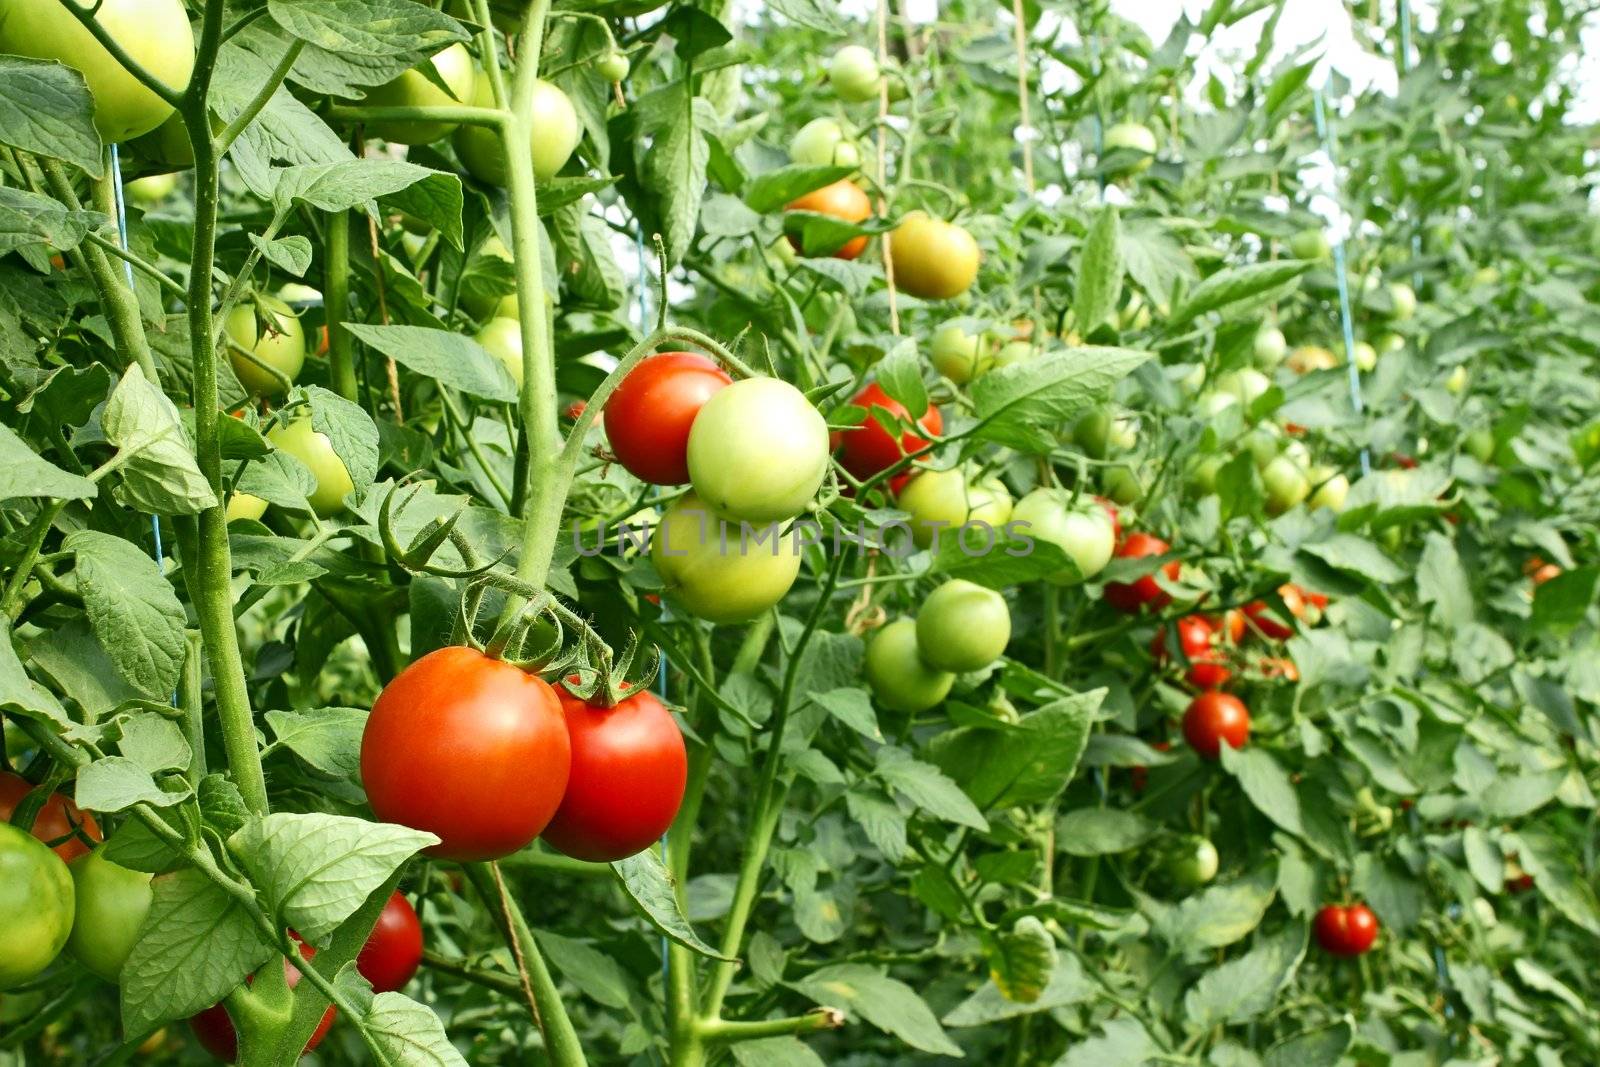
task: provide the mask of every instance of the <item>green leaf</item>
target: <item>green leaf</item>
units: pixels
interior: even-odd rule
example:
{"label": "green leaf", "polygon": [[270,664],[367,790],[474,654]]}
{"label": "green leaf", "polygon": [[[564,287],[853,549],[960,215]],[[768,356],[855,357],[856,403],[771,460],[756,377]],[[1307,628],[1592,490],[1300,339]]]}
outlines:
{"label": "green leaf", "polygon": [[275,744],[285,747],[314,769],[331,777],[354,780],[358,777],[360,743],[368,713],[360,709],[334,707],[302,712],[272,710],[265,713],[265,718],[276,739]]}
{"label": "green leaf", "polygon": [[466,1067],[467,1061],[450,1041],[440,1017],[435,1011],[397,992],[378,992],[361,1021],[362,1027],[392,1063],[420,1067]]}
{"label": "green leaf", "polygon": [[1269,751],[1253,747],[1237,750],[1226,744],[1221,746],[1220,759],[1223,768],[1237,779],[1245,793],[1257,810],[1283,829],[1298,835],[1304,835],[1300,800],[1288,775]]}
{"label": "green leaf", "polygon": [[102,144],[93,121],[94,101],[81,72],[56,62],[0,55],[0,143],[31,154],[62,160],[98,179],[103,173]]}
{"label": "green leaf", "polygon": [[690,248],[707,182],[707,167],[710,149],[705,131],[717,127],[718,119],[706,99],[692,95],[686,82],[678,81],[656,90],[634,105],[646,119],[638,149],[644,154],[639,170],[642,183],[657,196],[658,223],[665,248],[668,268],[677,265]]}
{"label": "green leaf", "polygon": [[1600,567],[1586,566],[1567,570],[1535,588],[1531,622],[1534,627],[1559,637],[1570,633],[1583,621],[1595,599],[1596,588],[1600,581]]}
{"label": "green leaf", "polygon": [[1039,919],[1033,916],[1024,916],[1018,920],[1010,931],[996,935],[987,953],[991,980],[1006,998],[1014,1002],[1032,1004],[1040,1000],[1054,975],[1058,960],[1055,941]]}
{"label": "green leaf", "polygon": [[186,651],[187,616],[170,583],[162,576],[160,564],[132,543],[99,531],[81,530],[68,535],[62,547],[76,556],[75,572],[92,630],[124,680],[148,698],[165,700],[175,689]]}
{"label": "green leaf", "polygon": [[1083,808],[1063,814],[1057,824],[1057,848],[1071,856],[1092,856],[1126,853],[1145,843],[1158,832],[1158,827],[1148,819],[1134,812],[1111,808]]}
{"label": "green leaf", "polygon": [[1307,82],[1318,61],[1314,58],[1302,64],[1290,68],[1277,76],[1273,81],[1267,92],[1264,103],[1266,112],[1269,117],[1275,117],[1280,109],[1292,99]]}
{"label": "green leaf", "polygon": [[1198,950],[1224,947],[1245,938],[1258,926],[1275,896],[1276,880],[1272,868],[1265,868],[1235,882],[1212,886],[1187,898],[1174,907],[1157,910],[1153,921],[1154,930],[1180,954]]}
{"label": "green leaf", "polygon": [[1117,208],[1109,203],[1102,207],[1091,227],[1079,257],[1076,289],[1072,306],[1074,327],[1082,336],[1087,337],[1114,314],[1121,297],[1124,267],[1120,241],[1120,223]]}
{"label": "green leaf", "polygon": [[1419,602],[1436,605],[1438,619],[1450,628],[1471,619],[1474,613],[1474,602],[1465,572],[1452,539],[1431,530],[1426,536],[1416,576]]}
{"label": "green leaf", "polygon": [[1070,1044],[1062,1057],[1052,1067],[1144,1067],[1150,1057],[1161,1051],[1139,1022],[1128,1017],[1119,1017],[1104,1023],[1096,1036]]}
{"label": "green leaf", "polygon": [[810,699],[844,725],[873,740],[881,742],[883,739],[871,700],[867,693],[859,687],[848,687],[811,695]]}
{"label": "green leaf", "polygon": [[1025,716],[1017,723],[981,729],[970,727],[944,732],[930,747],[931,758],[947,774],[957,781],[982,811],[1043,803],[1060,794],[1074,775],[1105,690],[1096,690],[1059,699]]}
{"label": "green leaf", "polygon": [[413,0],[269,0],[268,10],[273,20],[292,36],[328,51],[362,57],[394,55],[407,58],[409,66],[453,43],[469,40],[461,24],[443,13]]}
{"label": "green leaf", "polygon": [[537,943],[552,964],[587,996],[604,1006],[620,1009],[627,1008],[638,994],[624,969],[610,956],[587,943],[542,930],[534,931]]}
{"label": "green leaf", "polygon": [[988,822],[962,789],[934,765],[918,761],[903,750],[885,746],[877,752],[877,775],[891,787],[931,815],[981,832],[989,830]]}
{"label": "green leaf", "polygon": [[912,988],[876,969],[862,964],[846,963],[824,967],[788,985],[820,1006],[841,1008],[854,1013],[870,1024],[897,1037],[912,1047],[933,1054],[959,1057],[963,1053],[949,1038],[926,1003]]}
{"label": "green leaf", "polygon": [[0,186],[0,254],[42,245],[62,251],[74,250],[104,217],[70,209],[48,196],[13,187]]}
{"label": "green leaf", "polygon": [[1040,358],[995,370],[978,379],[971,390],[979,426],[974,432],[974,437],[1031,452],[1047,451],[1057,445],[1055,436],[1061,424],[1084,409],[1103,400],[1118,381],[1152,357],[1150,353],[1121,348],[1081,347],[1047,353]]}
{"label": "green leaf", "polygon": [[468,394],[500,403],[515,403],[518,397],[517,384],[504,364],[471,338],[446,330],[404,325],[379,326],[351,323],[347,326],[354,337],[411,370]]}
{"label": "green leaf", "polygon": [[638,854],[610,865],[619,882],[642,916],[661,933],[673,941],[703,956],[721,960],[729,960],[700,939],[680,909],[673,879],[654,850],[646,849]]}
{"label": "green leaf", "polygon": [[1590,882],[1558,839],[1540,828],[1528,828],[1514,835],[1520,865],[1534,877],[1536,888],[1563,916],[1590,934],[1600,934],[1600,903]]}
{"label": "green leaf", "polygon": [[844,166],[809,166],[789,165],[758,175],[751,180],[744,191],[743,202],[753,211],[764,214],[779,210],[799,197],[850,176],[857,168]]}
{"label": "green leaf", "polygon": [[739,1067],[826,1067],[825,1062],[807,1046],[794,1036],[783,1036],[735,1043],[729,1047],[733,1057]]}
{"label": "green leaf", "polygon": [[688,62],[713,49],[721,47],[733,40],[733,35],[722,23],[708,13],[693,6],[680,6],[672,9],[670,14],[661,22],[661,30],[676,41],[675,51],[681,60]]}
{"label": "green leaf", "polygon": [[1296,924],[1260,939],[1245,955],[1214,968],[1202,975],[1185,996],[1184,1009],[1190,1029],[1198,1032],[1222,1024],[1247,1022],[1269,1011],[1293,978],[1304,956],[1307,940],[1306,927]]}
{"label": "green leaf", "polygon": [[1008,1019],[1085,1002],[1095,996],[1100,989],[1084,972],[1081,964],[1076,957],[1057,953],[1046,983],[1036,999],[1025,1002],[1009,998],[992,978],[942,1018],[943,1025],[950,1028],[985,1026]]}
{"label": "green leaf", "polygon": [[193,449],[175,405],[135,364],[130,364],[102,411],[101,426],[107,440],[119,450],[115,462],[120,465],[121,481],[117,496],[136,510],[161,515],[189,515],[217,505],[216,495],[198,468]]}
{"label": "green leaf", "polygon": [[1268,1049],[1263,1060],[1263,1067],[1336,1067],[1344,1061],[1343,1057],[1355,1038],[1351,1022],[1341,1020],[1331,1025],[1299,1034],[1285,1040]]}
{"label": "green leaf", "polygon": [[[892,399],[901,403],[912,421],[920,419],[927,413],[929,401],[922,377],[922,363],[913,340],[907,339],[892,348],[875,366],[875,376],[878,383]],[[869,408],[868,420],[880,420],[887,414],[881,407]],[[890,432],[897,440],[900,435],[894,432],[891,424]]]}
{"label": "green leaf", "polygon": [[351,211],[378,198],[394,194],[416,183],[429,179],[444,181],[459,180],[411,163],[395,160],[361,159],[294,166],[277,171],[272,200],[279,213],[287,213],[295,203],[303,203],[325,212]]}
{"label": "green leaf", "polygon": [[161,714],[154,712],[145,712],[130,716],[122,722],[118,748],[121,754],[152,775],[166,771],[181,770],[189,765],[193,754],[177,723]]}
{"label": "green leaf", "polygon": [[301,235],[294,235],[268,241],[256,234],[247,234],[250,242],[268,262],[295,277],[303,277],[311,264],[313,252],[309,239]]}
{"label": "green leaf", "polygon": [[1394,583],[1408,576],[1409,572],[1396,563],[1371,541],[1351,534],[1335,533],[1326,540],[1301,546],[1301,551],[1319,559],[1337,569],[1366,580],[1384,584]]}
{"label": "green leaf", "polygon": [[65,471],[39,456],[7,426],[0,424],[0,501],[23,498],[44,497],[69,500],[94,498],[99,491],[95,483],[86,478]]}
{"label": "green leaf", "polygon": [[895,804],[878,796],[865,794],[856,789],[845,795],[846,806],[850,815],[860,826],[867,837],[889,862],[899,864],[908,854],[906,817]]}
{"label": "green leaf", "polygon": [[1253,263],[1224,269],[1200,281],[1173,311],[1168,321],[1168,329],[1176,329],[1201,315],[1288,285],[1297,279],[1311,267],[1309,262],[1292,260]]}
{"label": "green leaf", "polygon": [[164,791],[156,782],[150,772],[132,759],[111,755],[94,761],[78,771],[75,795],[81,807],[98,812],[118,812],[142,803],[157,807],[165,807],[177,804],[188,798],[189,792],[186,788],[175,792]]}
{"label": "green leaf", "polygon": [[334,451],[346,468],[355,488],[354,495],[357,500],[363,498],[373,482],[378,468],[379,444],[377,429],[370,416],[359,406],[324,388],[312,385],[303,390],[311,403],[313,430],[327,435]]}

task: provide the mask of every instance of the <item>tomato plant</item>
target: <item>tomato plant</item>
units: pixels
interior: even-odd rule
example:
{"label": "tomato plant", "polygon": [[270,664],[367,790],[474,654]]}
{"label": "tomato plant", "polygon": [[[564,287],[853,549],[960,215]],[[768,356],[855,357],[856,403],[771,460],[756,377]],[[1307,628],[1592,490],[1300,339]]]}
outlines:
{"label": "tomato plant", "polygon": [[[81,810],[68,796],[51,792],[37,811],[31,827],[33,835],[50,846],[65,863],[90,853],[91,846],[83,840],[98,841],[102,835],[92,814]],[[13,821],[18,807],[35,787],[22,776],[8,772],[0,772],[0,821]]]}

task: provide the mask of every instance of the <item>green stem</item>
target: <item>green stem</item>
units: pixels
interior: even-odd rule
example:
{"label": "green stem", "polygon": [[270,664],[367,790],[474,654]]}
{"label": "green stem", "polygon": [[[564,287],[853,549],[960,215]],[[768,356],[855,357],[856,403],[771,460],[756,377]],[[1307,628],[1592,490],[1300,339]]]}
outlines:
{"label": "green stem", "polygon": [[159,268],[136,254],[93,232],[85,234],[86,240],[108,254],[120,258],[158,282],[166,291],[180,299],[187,298],[187,291],[182,283],[168,275]]}
{"label": "green stem", "polygon": [[325,280],[324,313],[328,334],[331,383],[334,392],[352,402],[359,402],[359,389],[356,377],[353,350],[353,339],[345,325],[349,315],[349,212],[340,211],[329,214],[326,229],[324,271]]}
{"label": "green stem", "polygon": [[707,1019],[700,1024],[700,1034],[706,1042],[733,1043],[780,1036],[810,1033],[841,1027],[845,1022],[843,1013],[836,1008],[822,1007],[796,1017],[751,1021],[731,1021],[719,1019]]}
{"label": "green stem", "polygon": [[196,787],[207,772],[203,717],[203,675],[202,660],[204,650],[200,635],[194,631],[186,631],[186,654],[178,692],[178,704],[183,713],[180,724],[191,751],[191,761],[184,774],[191,787]]}
{"label": "green stem", "polygon": [[62,500],[53,500],[44,504],[29,529],[28,540],[24,547],[22,555],[5,588],[0,608],[8,620],[15,621],[24,603],[22,595],[44,542],[54,521],[67,504]]}
{"label": "green stem", "polygon": [[504,973],[471,966],[463,960],[452,959],[430,950],[424,950],[422,963],[430,969],[454,976],[511,997],[520,997],[522,993],[521,985],[515,977]]}
{"label": "green stem", "polygon": [[226,153],[237,138],[257,117],[283,82],[305,46],[304,40],[293,39],[272,73],[253,98],[233,121],[229,123],[217,138],[216,152],[219,156]]}

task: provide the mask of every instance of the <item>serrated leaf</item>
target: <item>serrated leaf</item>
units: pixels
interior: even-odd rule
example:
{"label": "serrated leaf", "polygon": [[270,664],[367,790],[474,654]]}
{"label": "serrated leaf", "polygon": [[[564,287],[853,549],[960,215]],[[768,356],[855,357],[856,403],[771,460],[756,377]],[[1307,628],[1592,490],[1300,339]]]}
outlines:
{"label": "serrated leaf", "polygon": [[358,776],[360,743],[368,713],[360,709],[346,708],[326,708],[313,711],[301,712],[273,710],[266,712],[265,718],[275,737],[275,744],[285,747],[314,769],[331,777],[354,780]]}
{"label": "serrated leaf", "polygon": [[1090,229],[1079,256],[1077,278],[1072,308],[1074,327],[1081,335],[1087,337],[1114,313],[1121,297],[1124,267],[1121,248],[1120,219],[1116,206],[1108,203],[1102,207]]}
{"label": "serrated leaf", "polygon": [[1344,1061],[1343,1057],[1355,1038],[1353,1028],[1349,1022],[1342,1020],[1331,1025],[1299,1034],[1289,1038],[1268,1049],[1263,1060],[1263,1067],[1335,1067]]}
{"label": "serrated leaf", "polygon": [[56,62],[0,55],[0,143],[25,152],[69,162],[96,179],[103,174],[102,144],[93,122],[94,100],[80,71]]}
{"label": "serrated leaf", "polygon": [[932,760],[958,783],[981,810],[1024,806],[1051,800],[1065,788],[1074,775],[1105,690],[1097,690],[1056,700],[1023,717],[1017,724],[1000,724],[995,728],[962,728],[944,733],[930,747]]}
{"label": "serrated leaf", "polygon": [[187,616],[170,583],[162,576],[159,564],[137,546],[113,535],[84,529],[67,536],[62,547],[76,556],[75,572],[93,632],[126,682],[151,699],[166,699],[175,688],[186,652]]}
{"label": "serrated leaf", "polygon": [[1221,270],[1198,283],[1172,312],[1168,321],[1168,329],[1175,329],[1204,314],[1273,290],[1292,282],[1310,269],[1310,262],[1293,260],[1253,263]]}
{"label": "serrated leaf", "polygon": [[1214,968],[1201,976],[1185,996],[1184,1008],[1190,1028],[1203,1031],[1216,1025],[1243,1023],[1260,1016],[1272,1008],[1282,990],[1292,981],[1305,952],[1307,941],[1306,927],[1296,924],[1263,938],[1244,955]]}
{"label": "serrated leaf", "polygon": [[1105,398],[1114,384],[1151,357],[1151,353],[1119,348],[1082,347],[1050,352],[1039,358],[989,372],[972,385],[972,395],[979,426],[974,432],[976,438],[1028,451],[1046,451],[1055,446],[1058,428],[1074,415]]}
{"label": "serrated leaf", "polygon": [[680,910],[672,878],[659,857],[653,850],[648,849],[610,865],[619,882],[642,916],[661,933],[675,942],[703,956],[721,960],[730,960],[703,942]]}
{"label": "serrated leaf", "polygon": [[916,760],[903,750],[885,746],[877,752],[877,775],[893,789],[933,816],[981,831],[987,831],[989,824],[967,794],[938,768],[933,765]]}
{"label": "serrated leaf", "polygon": [[1154,930],[1179,953],[1228,946],[1248,936],[1258,926],[1275,896],[1276,882],[1273,871],[1269,867],[1234,882],[1213,886],[1192,895],[1175,906],[1158,912],[1153,922]]}
{"label": "serrated leaf", "polygon": [[871,700],[865,691],[857,687],[848,687],[811,695],[810,699],[840,722],[864,736],[877,741],[883,740]]}
{"label": "serrated leaf", "polygon": [[97,486],[87,478],[63,470],[41,457],[8,427],[0,423],[0,501],[23,498],[44,497],[69,500],[94,498],[98,492]]}
{"label": "serrated leaf", "polygon": [[378,992],[361,1022],[363,1027],[393,1064],[414,1067],[466,1067],[467,1061],[450,1041],[439,1015],[431,1009],[397,992]]}
{"label": "serrated leaf", "polygon": [[355,489],[354,494],[357,499],[363,498],[373,482],[378,468],[379,442],[377,429],[370,416],[356,404],[322,387],[313,385],[305,388],[305,393],[311,402],[313,429],[327,435],[336,454],[346,468]]}
{"label": "serrated leaf", "polygon": [[1033,1004],[1040,1000],[1057,967],[1057,952],[1054,939],[1037,917],[1025,916],[1018,920],[1011,930],[997,935],[988,957],[990,979],[1007,999],[1018,1003]]}
{"label": "serrated leaf", "polygon": [[101,426],[107,440],[119,450],[115,461],[120,465],[121,482],[118,495],[129,505],[141,511],[162,515],[191,515],[217,504],[216,496],[199,469],[192,446],[175,405],[135,364],[130,364],[106,404],[101,417]]}
{"label": "serrated leaf", "polygon": [[846,1009],[867,1022],[897,1037],[914,1048],[934,1054],[959,1057],[963,1053],[948,1037],[925,1001],[910,987],[878,970],[862,964],[845,963],[824,967],[788,985],[820,1006]]}
{"label": "serrated leaf", "polygon": [[1077,856],[1093,856],[1124,853],[1142,845],[1157,833],[1158,827],[1138,813],[1110,808],[1086,808],[1064,813],[1057,823],[1057,846],[1062,852]]}
{"label": "serrated leaf", "polygon": [[187,789],[174,792],[165,791],[156,783],[150,772],[131,759],[119,756],[109,756],[94,761],[78,771],[75,795],[81,808],[102,812],[119,812],[141,803],[159,807],[169,806],[182,802],[190,795]]}

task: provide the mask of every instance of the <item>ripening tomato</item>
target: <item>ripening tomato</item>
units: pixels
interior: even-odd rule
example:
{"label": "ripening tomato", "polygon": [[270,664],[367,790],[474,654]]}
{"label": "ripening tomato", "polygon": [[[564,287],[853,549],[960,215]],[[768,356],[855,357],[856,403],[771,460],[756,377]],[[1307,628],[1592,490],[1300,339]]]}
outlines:
{"label": "ripening tomato", "polygon": [[1222,619],[1213,621],[1216,632],[1222,636],[1226,643],[1236,645],[1242,641],[1245,635],[1247,627],[1246,616],[1242,610],[1235,608],[1231,608],[1223,613]]}
{"label": "ripening tomato", "polygon": [[1219,758],[1222,743],[1226,742],[1231,748],[1240,749],[1247,743],[1250,730],[1250,715],[1244,703],[1233,695],[1214,690],[1199,693],[1191,702],[1184,713],[1182,724],[1184,736],[1191,748],[1203,759],[1212,760]]}
{"label": "ripening tomato", "polygon": [[929,595],[918,610],[915,622],[918,648],[924,662],[934,669],[959,673],[980,670],[990,665],[1003,654],[1011,636],[1012,626],[1009,607],[1001,593],[962,579],[954,579],[946,582]]}
{"label": "ripening tomato", "polygon": [[[430,62],[437,78],[447,89],[442,89],[418,67],[404,72],[392,81],[368,90],[364,107],[445,107],[473,102],[477,81],[476,68],[472,55],[462,43],[455,43],[432,55]],[[454,128],[448,123],[421,121],[376,121],[367,123],[366,133],[397,144],[424,145],[437,141]]]}
{"label": "ripening tomato", "polygon": [[[219,1060],[229,1063],[235,1062],[238,1054],[237,1032],[224,1003],[219,1003],[201,1011],[189,1019],[190,1026],[201,1046]],[[321,1042],[334,1021],[335,1008],[329,1005],[302,1051],[302,1055],[313,1051]],[[301,970],[284,957],[282,961],[288,986],[292,991],[302,978]],[[291,931],[291,936],[300,944],[302,953],[308,961],[316,955],[316,949],[304,943]],[[253,982],[253,977],[246,982]]]}
{"label": "ripening tomato", "polygon": [[666,352],[647,358],[634,367],[607,400],[602,416],[611,449],[624,468],[642,481],[658,485],[679,485],[689,482],[688,441],[694,420],[711,396],[732,383],[732,378],[708,357],[692,352]]}
{"label": "ripening tomato", "polygon": [[1346,906],[1328,904],[1318,911],[1314,921],[1314,931],[1320,947],[1331,955],[1346,957],[1357,957],[1369,951],[1377,938],[1380,926],[1377,916],[1364,904],[1359,903]]}
{"label": "ripening tomato", "polygon": [[805,510],[822,484],[829,464],[829,433],[823,417],[801,391],[781,379],[760,377],[742,380],[715,392],[696,414],[688,436],[687,464],[696,495],[715,513],[726,518],[756,523],[789,520]]}
{"label": "ripening tomato", "polygon": [[[80,829],[91,841],[101,841],[101,831],[92,815],[79,809],[71,799],[60,793],[55,793],[47,799],[36,815],[32,828],[33,836],[47,844],[66,863],[91,852],[78,833]],[[34,786],[16,773],[0,771],[0,822],[9,822],[18,805]]]}
{"label": "ripening tomato", "polygon": [[932,667],[921,657],[916,621],[909,618],[901,618],[881,628],[868,644],[865,659],[866,676],[875,698],[886,708],[896,711],[915,713],[932,708],[943,700],[953,686],[955,674]]}
{"label": "ripening tomato", "polygon": [[384,906],[356,959],[356,969],[372,986],[375,993],[399,990],[407,984],[420,965],[424,948],[422,928],[415,910],[402,893],[394,892]]}
{"label": "ripening tomato", "polygon": [[[868,412],[866,421],[839,433],[838,438],[842,446],[841,465],[858,479],[866,479],[896,464],[904,457],[927,447],[930,440],[912,431],[905,431],[897,440],[878,420],[881,412],[905,422],[911,422],[909,413],[903,404],[891,398],[876,381],[863,388],[849,403]],[[931,404],[914,424],[930,435],[937,435],[943,432],[943,419],[939,408]]]}
{"label": "ripening tomato", "polygon": [[[1246,605],[1243,610],[1252,631],[1269,640],[1286,640],[1294,634],[1294,628],[1283,619],[1263,601],[1257,600]],[[1309,594],[1302,588],[1292,583],[1285,583],[1278,588],[1277,593],[1294,619],[1315,622],[1309,615],[1308,603],[1319,610],[1327,604],[1327,597],[1320,594]]]}
{"label": "ripening tomato", "polygon": [[686,786],[687,762],[683,736],[675,720],[653,693],[641,689],[609,708],[589,703],[559,686],[558,693],[571,739],[572,770],[565,796],[542,838],[563,854],[594,862],[613,862],[636,854],[660,840],[678,813]]}
{"label": "ripening tomato", "polygon": [[652,536],[651,559],[673,601],[688,613],[716,624],[750,621],[782,600],[798,577],[802,554],[796,537],[756,524],[747,536],[740,523],[721,520],[693,493],[686,493],[668,508]]}
{"label": "ripening tomato", "polygon": [[69,867],[75,886],[75,912],[69,945],[73,954],[86,968],[107,981],[115,982],[138,937],[139,929],[150,908],[153,897],[151,874],[125,868],[105,858],[100,848],[72,861]]}
{"label": "ripening tomato", "polygon": [[[1136,613],[1147,607],[1151,610],[1158,610],[1171,602],[1171,595],[1161,588],[1153,574],[1146,574],[1132,582],[1110,582],[1105,585],[1104,594],[1106,601],[1119,611],[1130,614]],[[1170,544],[1150,534],[1136,531],[1128,535],[1116,546],[1115,557],[1121,559],[1141,559],[1163,555],[1171,550]],[[1174,559],[1158,568],[1171,581],[1179,580],[1180,563]]]}
{"label": "ripening tomato", "polygon": [[[828,216],[850,223],[861,223],[871,216],[871,202],[866,193],[858,186],[847,179],[842,179],[805,194],[786,205],[785,211],[806,211]],[[835,259],[854,260],[865,248],[869,238],[862,234],[851,238],[831,254]],[[796,251],[805,252],[798,237],[791,235],[790,240]]]}
{"label": "ripening tomato", "polygon": [[1291,683],[1300,681],[1298,670],[1292,659],[1285,657],[1263,657],[1258,661],[1257,668],[1264,679],[1282,679]]}
{"label": "ripening tomato", "polygon": [[52,963],[67,941],[72,927],[74,911],[74,884],[67,867],[38,840],[6,822],[0,821],[0,990],[11,988],[35,977]]}
{"label": "ripening tomato", "polygon": [[[539,78],[534,85],[530,146],[535,174],[541,180],[551,179],[563,168],[581,139],[582,129],[577,113],[570,99],[560,88]],[[500,133],[488,127],[461,125],[455,131],[453,141],[458,156],[469,173],[480,182],[503,188],[508,182],[506,159]],[[488,77],[480,74],[476,79],[473,105],[486,108],[494,106],[492,85]]]}
{"label": "ripening tomato", "polygon": [[981,254],[976,241],[968,231],[956,224],[933,218],[918,210],[906,215],[888,237],[896,286],[909,294],[925,299],[948,299],[964,293],[976,279]]}
{"label": "ripening tomato", "polygon": [[379,695],[365,724],[359,770],[371,805],[378,818],[435,834],[440,840],[427,854],[460,861],[498,859],[525,846],[543,831],[559,805],[570,775],[571,747],[558,698],[549,685],[536,676],[468,647],[444,647],[421,657],[394,678]]}

